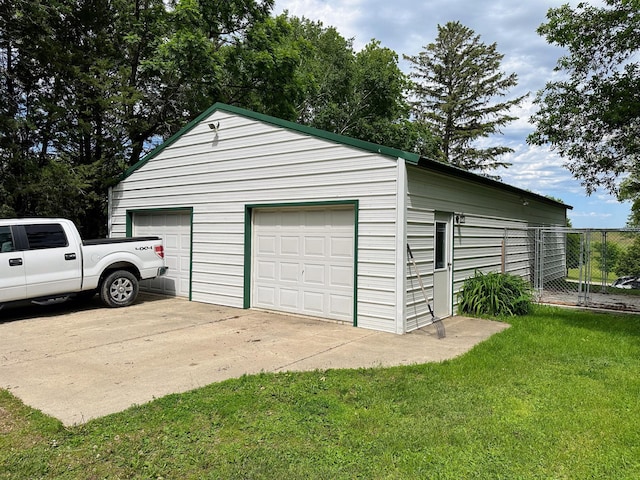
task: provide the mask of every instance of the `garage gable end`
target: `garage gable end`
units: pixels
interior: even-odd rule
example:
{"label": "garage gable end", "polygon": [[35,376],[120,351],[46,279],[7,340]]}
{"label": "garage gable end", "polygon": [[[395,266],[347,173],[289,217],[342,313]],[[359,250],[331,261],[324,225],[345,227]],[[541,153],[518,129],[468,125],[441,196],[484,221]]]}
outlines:
{"label": "garage gable end", "polygon": [[[217,112],[224,112],[241,116],[310,136],[359,149],[368,152],[378,154],[395,159],[403,159],[408,163],[424,169],[445,174],[445,175],[521,194],[552,205],[571,209],[572,207],[547,197],[506,184],[492,178],[483,176],[446,163],[429,159],[417,154],[330,132],[274,117],[238,107],[218,102],[202,113],[123,173],[120,180],[126,179],[193,129]],[[220,125],[212,122],[208,126],[216,131]]]}
{"label": "garage gable end", "polygon": [[[241,116],[304,134],[357,148],[366,151],[379,154],[393,158],[402,158],[417,165],[421,157],[417,154],[411,153],[334,133],[265,115],[238,107],[220,103],[216,103],[197,117],[184,127],[124,172],[120,180],[124,180],[177,141],[216,112],[220,111]],[[217,125],[213,123],[209,127],[215,130]]]}

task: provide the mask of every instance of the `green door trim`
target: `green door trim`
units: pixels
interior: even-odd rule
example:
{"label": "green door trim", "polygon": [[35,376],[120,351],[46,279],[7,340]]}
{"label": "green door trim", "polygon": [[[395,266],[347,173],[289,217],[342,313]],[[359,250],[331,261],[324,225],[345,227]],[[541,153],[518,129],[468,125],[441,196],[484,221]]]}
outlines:
{"label": "green door trim", "polygon": [[190,243],[189,248],[190,252],[189,279],[189,301],[192,301],[192,288],[193,266],[193,207],[169,207],[165,208],[133,209],[126,209],[126,236],[131,238],[133,230],[133,220],[135,214],[151,214],[174,213],[188,213],[190,217]]}
{"label": "green door trim", "polygon": [[253,226],[252,222],[254,210],[264,209],[268,208],[273,209],[288,209],[312,207],[330,207],[349,206],[353,207],[354,213],[354,236],[353,305],[353,326],[357,326],[358,262],[358,234],[359,200],[338,200],[334,201],[302,202],[279,203],[249,204],[245,205],[244,221],[244,284],[243,307],[247,309],[251,308],[252,241]]}

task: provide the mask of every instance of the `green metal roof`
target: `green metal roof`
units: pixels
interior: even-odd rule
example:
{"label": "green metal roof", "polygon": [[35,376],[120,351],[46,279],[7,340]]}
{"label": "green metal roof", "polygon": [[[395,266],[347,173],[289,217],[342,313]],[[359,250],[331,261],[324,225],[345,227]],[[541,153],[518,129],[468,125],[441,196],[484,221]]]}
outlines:
{"label": "green metal roof", "polygon": [[457,167],[423,157],[417,154],[388,147],[307,126],[223,103],[216,103],[209,108],[123,173],[121,180],[124,180],[196,126],[215,112],[220,111],[235,114],[326,140],[394,158],[401,158],[410,163],[419,167],[453,176],[477,183],[495,187],[521,195],[525,195],[547,203],[572,209],[573,207],[532,192],[515,187],[493,179],[479,175]]}

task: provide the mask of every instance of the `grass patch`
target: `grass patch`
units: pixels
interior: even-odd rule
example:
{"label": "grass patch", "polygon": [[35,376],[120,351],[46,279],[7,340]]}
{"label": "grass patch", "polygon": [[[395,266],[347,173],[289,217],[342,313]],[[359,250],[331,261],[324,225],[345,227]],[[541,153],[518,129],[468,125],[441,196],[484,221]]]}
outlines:
{"label": "grass patch", "polygon": [[73,428],[63,428],[59,423],[23,405],[7,392],[0,392],[0,478],[346,478],[525,479],[640,478],[640,318],[630,315],[589,313],[536,306],[533,314],[509,319],[513,326],[452,361],[406,367],[254,375],[215,384],[184,394],[170,396]]}
{"label": "grass patch", "polygon": [[[595,262],[591,262],[590,266],[591,274],[590,279],[591,283],[603,284],[603,280],[606,285],[611,285],[621,275],[617,275],[615,272],[608,272],[605,280],[603,273],[604,273],[598,265],[595,265]],[[568,269],[567,279],[575,281],[580,281],[580,269],[576,268],[571,268],[573,269]],[[585,281],[584,272],[582,281]]]}
{"label": "grass patch", "polygon": [[[589,285],[589,292],[594,293],[602,293],[629,296],[640,296],[640,290],[636,289],[630,289],[616,288],[609,285],[603,287],[601,284],[591,283]],[[545,284],[543,290],[551,292],[555,291],[566,292],[573,292],[577,294],[580,287],[579,283],[574,281],[563,279],[557,279]],[[583,284],[581,289],[585,290],[585,285]]]}

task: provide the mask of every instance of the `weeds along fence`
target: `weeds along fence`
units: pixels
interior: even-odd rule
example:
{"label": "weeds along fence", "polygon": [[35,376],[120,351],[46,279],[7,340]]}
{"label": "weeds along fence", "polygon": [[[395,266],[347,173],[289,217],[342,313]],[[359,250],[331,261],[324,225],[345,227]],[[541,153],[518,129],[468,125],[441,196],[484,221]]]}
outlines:
{"label": "weeds along fence", "polygon": [[535,290],[538,300],[542,303],[583,306],[640,312],[640,229],[582,229],[560,228],[528,228],[524,229],[508,229],[505,233],[502,271],[517,274],[527,278]]}

